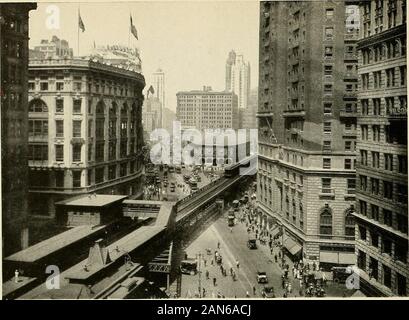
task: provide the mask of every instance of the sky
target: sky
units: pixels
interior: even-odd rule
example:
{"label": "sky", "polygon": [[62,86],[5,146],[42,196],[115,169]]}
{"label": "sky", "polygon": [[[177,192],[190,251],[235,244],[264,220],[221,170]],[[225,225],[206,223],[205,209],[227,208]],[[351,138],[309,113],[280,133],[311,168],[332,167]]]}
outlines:
{"label": "sky", "polygon": [[[79,54],[84,55],[89,54],[95,41],[96,45],[128,44],[139,49],[142,61],[142,71],[146,79],[146,90],[151,83],[151,74],[160,67],[165,73],[165,83],[166,107],[176,111],[176,95],[178,91],[201,89],[205,85],[211,86],[214,90],[224,90],[225,82],[225,64],[229,51],[233,49],[238,53],[242,53],[251,66],[251,88],[258,87],[258,41],[259,19],[259,2],[255,0],[250,1],[158,1],[71,3],[39,3],[37,9],[30,12],[30,49],[40,43],[41,39],[50,39],[54,35],[67,40],[77,56],[78,22],[78,8],[85,26],[85,32],[79,34]],[[48,11],[51,4],[59,7],[60,29],[50,29],[46,23],[51,15]],[[132,14],[134,24],[138,32],[139,41],[129,35],[130,14]]]}

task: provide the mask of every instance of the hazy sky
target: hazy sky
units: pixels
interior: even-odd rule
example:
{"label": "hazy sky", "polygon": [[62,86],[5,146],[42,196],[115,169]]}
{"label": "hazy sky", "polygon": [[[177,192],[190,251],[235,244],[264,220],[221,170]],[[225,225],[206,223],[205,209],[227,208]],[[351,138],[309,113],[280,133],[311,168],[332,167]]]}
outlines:
{"label": "hazy sky", "polygon": [[183,90],[201,89],[203,85],[210,85],[216,90],[224,90],[225,64],[228,53],[231,49],[244,54],[245,59],[251,63],[251,88],[257,87],[258,81],[258,52],[259,2],[253,1],[159,1],[87,3],[54,3],[60,8],[60,29],[47,29],[46,19],[49,15],[46,10],[51,3],[41,3],[36,10],[30,12],[30,48],[39,43],[41,39],[50,39],[54,34],[60,38],[68,40],[76,56],[77,52],[78,6],[85,26],[85,33],[80,32],[80,55],[89,54],[95,40],[96,45],[117,44],[128,45],[130,12],[134,23],[138,31],[139,41],[131,36],[130,45],[138,47],[141,55],[143,73],[149,88],[152,73],[160,67],[165,71],[166,107],[176,110],[176,92]]}

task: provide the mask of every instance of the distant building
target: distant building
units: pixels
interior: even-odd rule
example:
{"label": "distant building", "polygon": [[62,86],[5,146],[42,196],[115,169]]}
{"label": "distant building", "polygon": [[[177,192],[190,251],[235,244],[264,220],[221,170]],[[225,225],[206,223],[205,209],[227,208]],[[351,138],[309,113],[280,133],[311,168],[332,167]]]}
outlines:
{"label": "distant building", "polygon": [[226,62],[226,86],[225,90],[234,92],[238,97],[238,105],[239,109],[243,109],[247,108],[249,100],[250,92],[250,66],[249,62],[245,61],[243,55],[237,54],[233,51],[231,51],[228,58]]}
{"label": "distant building", "polygon": [[177,119],[181,122],[182,130],[185,129],[192,128],[200,130],[209,129],[225,129],[229,128],[236,129],[238,128],[238,104],[237,95],[232,92],[225,91],[221,92],[212,91],[211,87],[204,86],[202,91],[198,90],[177,92]]}
{"label": "distant building", "polygon": [[53,217],[55,212],[54,203],[75,195],[82,195],[90,193],[105,194],[125,194],[135,198],[141,194],[142,165],[141,148],[143,144],[142,113],[143,89],[145,85],[144,77],[138,72],[108,63],[101,58],[95,59],[75,58],[71,59],[31,59],[29,65],[29,148],[28,155],[30,171],[30,213],[37,216]]}
{"label": "distant building", "polygon": [[136,48],[130,48],[125,46],[115,45],[108,45],[106,46],[98,46],[94,48],[90,56],[93,61],[100,61],[106,64],[115,66],[119,68],[136,72],[141,73],[141,60],[139,52]]}
{"label": "distant building", "polygon": [[[153,79],[154,97],[155,97],[160,101],[162,110],[165,106],[166,108],[165,95],[165,75],[162,69],[159,68],[156,72],[153,73]],[[163,126],[163,118],[160,118],[160,125]],[[161,116],[163,116],[162,112],[161,110]]]}
{"label": "distant building", "polygon": [[144,100],[142,113],[144,133],[146,137],[149,137],[150,133],[157,128],[161,128],[162,110],[162,105],[157,97],[152,96]]}
{"label": "distant building", "polygon": [[34,57],[39,58],[46,58],[44,59],[53,58],[73,58],[73,49],[69,47],[68,41],[61,39],[54,35],[51,40],[41,40],[40,45],[34,46],[34,50],[30,50],[30,58]]}
{"label": "distant building", "polygon": [[1,90],[0,94],[1,116],[1,165],[2,183],[1,187],[2,203],[2,242],[3,248],[2,252],[4,256],[8,255],[28,246],[28,221],[27,217],[28,209],[27,199],[28,195],[28,172],[27,159],[28,143],[27,139],[28,101],[27,89],[28,77],[28,47],[29,11],[36,9],[37,5],[33,3],[0,3],[0,53],[1,65],[0,82]]}
{"label": "distant building", "polygon": [[357,210],[355,216],[357,222],[356,235],[356,247],[357,263],[360,270],[360,285],[372,295],[389,296],[409,296],[408,223],[407,110],[407,57],[406,42],[407,36],[406,1],[394,1],[372,1],[362,2],[360,6],[362,27],[358,44],[359,52],[359,70],[357,149]]}
{"label": "distant building", "polygon": [[168,131],[171,136],[173,133],[173,122],[176,121],[176,113],[172,110],[169,109],[165,107],[164,109],[163,107],[163,128]]}
{"label": "distant building", "polygon": [[258,100],[258,88],[251,90],[250,95],[249,102],[247,108],[243,109],[239,109],[240,119],[239,124],[239,128],[248,129],[253,129],[257,128],[257,119],[256,114],[257,116]]}

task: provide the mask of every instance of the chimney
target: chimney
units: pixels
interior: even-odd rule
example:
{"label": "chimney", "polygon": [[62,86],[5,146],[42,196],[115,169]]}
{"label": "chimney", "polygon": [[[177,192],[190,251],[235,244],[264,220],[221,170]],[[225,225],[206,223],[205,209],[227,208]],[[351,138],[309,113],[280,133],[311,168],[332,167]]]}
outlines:
{"label": "chimney", "polygon": [[103,239],[99,239],[95,241],[94,246],[90,248],[87,265],[91,265],[104,266],[112,261],[110,258],[109,253],[103,242]]}

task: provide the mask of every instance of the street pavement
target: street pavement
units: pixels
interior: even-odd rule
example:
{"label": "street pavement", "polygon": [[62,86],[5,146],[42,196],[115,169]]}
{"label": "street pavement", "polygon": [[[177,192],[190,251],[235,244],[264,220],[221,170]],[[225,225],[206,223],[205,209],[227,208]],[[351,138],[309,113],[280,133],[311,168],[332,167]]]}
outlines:
{"label": "street pavement", "polygon": [[[247,247],[247,241],[249,237],[245,225],[239,222],[233,227],[231,233],[225,214],[213,223],[194,241],[185,249],[189,258],[199,258],[200,253],[200,272],[196,275],[182,275],[182,281],[181,298],[193,298],[199,295],[199,277],[201,294],[205,287],[205,298],[216,298],[218,294],[227,298],[245,298],[249,292],[251,298],[262,298],[261,292],[264,284],[257,284],[256,277],[258,271],[265,271],[269,280],[267,286],[273,286],[276,298],[282,298],[285,291],[282,287],[281,276],[283,272],[279,264],[274,262],[274,255],[279,253],[279,248],[275,247],[272,255],[268,245],[261,245],[257,240],[258,248],[252,250]],[[347,290],[343,285],[329,283],[326,289],[327,297],[336,297],[349,296],[353,294],[353,290]],[[290,259],[286,257],[286,261],[290,266],[289,280],[292,284],[292,292],[287,295],[291,298],[300,297],[300,287],[299,280],[293,278],[291,270],[293,265]],[[223,260],[223,265],[227,270],[227,277],[223,276],[219,267],[216,263],[212,264],[214,249],[221,253]],[[233,281],[229,272],[231,266],[237,274],[237,281]],[[207,248],[211,248],[212,256],[206,253]],[[213,276],[217,279],[216,286],[213,286]],[[208,280],[205,275],[206,270],[210,275]],[[216,249],[219,241],[221,249]],[[257,288],[254,295],[252,287]],[[239,263],[239,269],[236,265],[237,259]]]}

